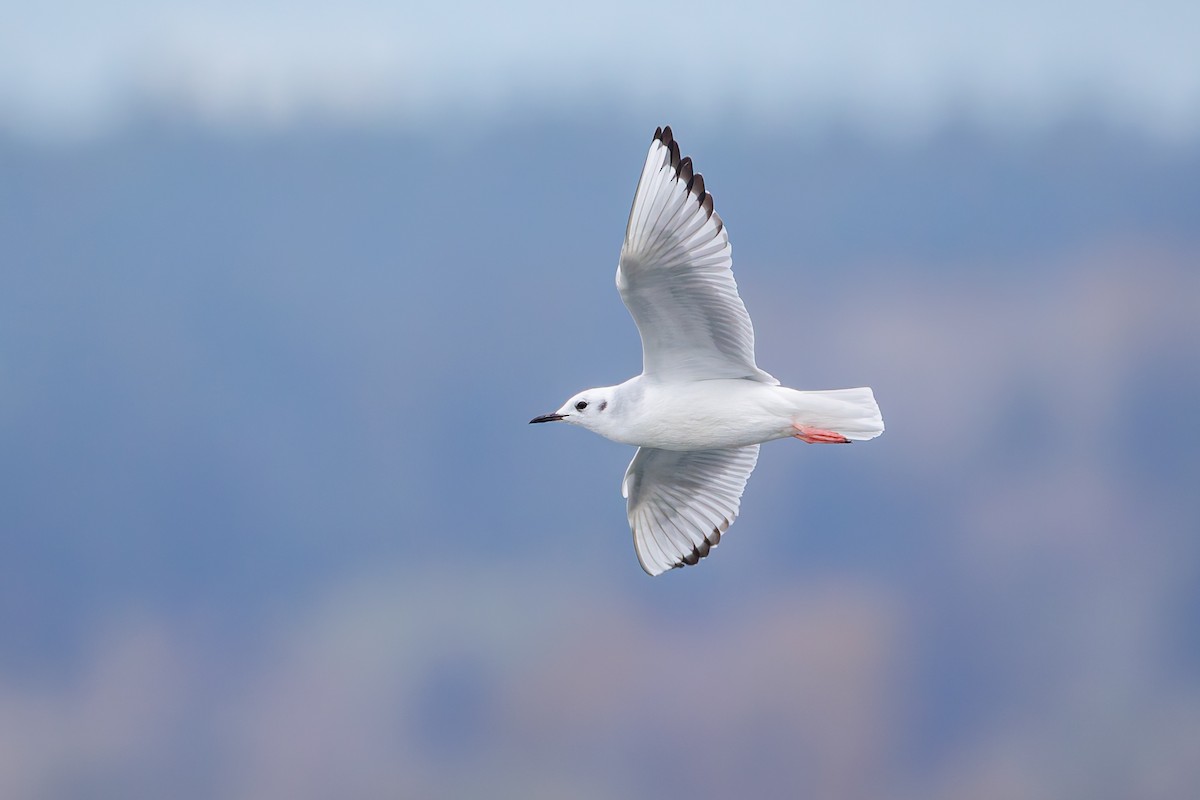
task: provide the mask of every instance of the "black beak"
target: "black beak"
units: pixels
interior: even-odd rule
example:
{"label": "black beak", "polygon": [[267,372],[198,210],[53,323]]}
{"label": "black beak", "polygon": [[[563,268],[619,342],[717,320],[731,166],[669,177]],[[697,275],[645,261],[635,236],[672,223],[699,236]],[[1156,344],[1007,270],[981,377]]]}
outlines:
{"label": "black beak", "polygon": [[555,413],[548,414],[543,414],[532,419],[529,424],[550,422],[553,421],[559,421],[565,418],[566,415]]}

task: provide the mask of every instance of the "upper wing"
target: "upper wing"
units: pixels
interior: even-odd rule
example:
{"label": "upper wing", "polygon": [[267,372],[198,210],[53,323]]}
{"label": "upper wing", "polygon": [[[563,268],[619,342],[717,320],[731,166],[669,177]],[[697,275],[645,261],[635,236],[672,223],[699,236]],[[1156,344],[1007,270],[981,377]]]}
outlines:
{"label": "upper wing", "polygon": [[643,348],[643,375],[668,380],[697,380],[719,378],[747,378],[775,384],[779,383],[755,365],[753,328],[732,274],[731,248],[723,223],[713,209],[712,196],[705,191],[703,176],[694,172],[690,157],[682,158],[669,126],[655,132],[633,201],[616,277],[617,287],[640,332]]}
{"label": "upper wing", "polygon": [[637,555],[644,570],[653,576],[673,568],[695,564],[709,553],[736,518],[745,485],[757,462],[759,444],[746,447],[697,451],[671,451],[642,447],[637,451],[626,472],[622,488]]}

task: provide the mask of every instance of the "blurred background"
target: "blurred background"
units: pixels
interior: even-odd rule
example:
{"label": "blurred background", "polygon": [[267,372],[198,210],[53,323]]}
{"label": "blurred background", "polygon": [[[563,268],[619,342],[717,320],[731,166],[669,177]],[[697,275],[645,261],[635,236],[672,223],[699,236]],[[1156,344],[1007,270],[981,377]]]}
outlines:
{"label": "blurred background", "polygon": [[[1183,798],[1200,792],[1200,126],[1200,4],[1167,2],[735,4],[547,3],[183,2],[53,0],[10,9],[0,33],[0,795],[9,798],[203,798],[440,797]],[[618,485],[633,450],[574,429],[525,424],[584,387],[620,382],[640,370],[640,341],[612,283],[629,204],[653,128],[668,122],[705,177],[733,241],[736,274],[757,329],[759,364],[797,388],[873,385],[889,431],[868,445],[826,449],[788,441],[765,445],[736,526],[701,566],[650,580],[637,566]]]}

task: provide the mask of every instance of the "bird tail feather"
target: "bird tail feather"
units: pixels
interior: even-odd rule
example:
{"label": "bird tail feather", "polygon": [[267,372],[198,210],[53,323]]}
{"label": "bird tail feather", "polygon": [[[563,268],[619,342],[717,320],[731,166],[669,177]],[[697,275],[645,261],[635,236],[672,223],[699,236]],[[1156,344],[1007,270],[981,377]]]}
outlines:
{"label": "bird tail feather", "polygon": [[801,391],[795,418],[796,423],[819,429],[837,432],[848,439],[861,441],[873,439],[884,432],[884,425],[880,410],[870,386],[845,389],[810,391]]}

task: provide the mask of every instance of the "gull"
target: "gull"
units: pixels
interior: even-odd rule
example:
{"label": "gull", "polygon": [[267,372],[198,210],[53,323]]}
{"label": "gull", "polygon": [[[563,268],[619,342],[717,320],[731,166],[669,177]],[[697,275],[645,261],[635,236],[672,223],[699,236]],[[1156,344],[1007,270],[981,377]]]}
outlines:
{"label": "gull", "polygon": [[609,439],[638,447],[621,484],[636,553],[642,568],[651,576],[699,562],[718,544],[738,514],[742,494],[757,461],[761,442],[792,437],[808,443],[845,443],[876,438],[885,428],[871,387],[806,392],[788,388],[755,364],[753,327],[734,280],[729,235],[690,157],[682,157],[670,126],[656,129],[634,196],[616,274],[616,286],[639,331],[643,353],[643,372],[619,385],[588,389],[573,396],[555,412],[534,417],[530,424],[561,421],[583,427]]}

